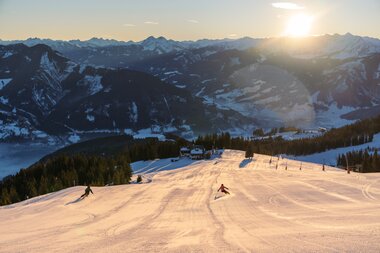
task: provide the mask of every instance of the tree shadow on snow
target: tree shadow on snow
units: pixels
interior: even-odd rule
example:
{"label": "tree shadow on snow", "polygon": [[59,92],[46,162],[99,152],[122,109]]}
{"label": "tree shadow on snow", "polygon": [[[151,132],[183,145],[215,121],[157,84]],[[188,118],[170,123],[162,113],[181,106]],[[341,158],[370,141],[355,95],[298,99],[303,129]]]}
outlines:
{"label": "tree shadow on snow", "polygon": [[241,162],[239,165],[239,168],[243,168],[247,166],[247,165],[253,161],[252,159],[245,159],[242,161]]}

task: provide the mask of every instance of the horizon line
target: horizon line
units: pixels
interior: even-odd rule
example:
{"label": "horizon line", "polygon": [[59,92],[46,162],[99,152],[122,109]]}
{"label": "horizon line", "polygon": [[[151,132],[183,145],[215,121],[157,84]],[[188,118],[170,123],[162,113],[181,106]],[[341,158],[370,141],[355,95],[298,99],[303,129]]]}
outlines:
{"label": "horizon line", "polygon": [[139,41],[135,40],[120,40],[112,38],[98,37],[92,37],[88,39],[58,39],[50,38],[34,37],[30,37],[22,39],[4,39],[0,38],[0,41],[5,42],[24,41],[36,39],[43,40],[59,41],[66,42],[71,42],[76,41],[83,42],[87,42],[94,39],[109,41],[121,42],[128,43],[139,43],[144,41],[150,38],[158,39],[162,38],[166,40],[180,42],[196,42],[204,40],[238,40],[246,38],[253,39],[261,40],[268,39],[281,39],[285,38],[294,39],[302,39],[319,37],[328,36],[337,36],[335,35],[342,36],[349,35],[359,37],[369,38],[376,39],[380,40],[380,38],[375,37],[358,35],[349,32],[343,33],[345,34],[335,33],[318,34],[296,37],[298,36],[284,36],[262,37],[253,37],[249,36],[235,37],[213,38],[201,38],[194,40],[177,40],[163,36],[155,36],[151,35]]}

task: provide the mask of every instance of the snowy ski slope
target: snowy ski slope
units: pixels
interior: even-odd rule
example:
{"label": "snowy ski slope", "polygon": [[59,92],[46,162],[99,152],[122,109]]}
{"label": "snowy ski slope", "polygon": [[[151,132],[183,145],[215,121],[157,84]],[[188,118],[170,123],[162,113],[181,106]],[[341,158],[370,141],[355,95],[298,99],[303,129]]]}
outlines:
{"label": "snowy ski slope", "polygon": [[[380,252],[380,174],[350,174],[328,167],[324,173],[320,164],[303,163],[300,171],[300,162],[284,159],[279,160],[279,168],[275,169],[277,159],[273,158],[271,165],[269,156],[256,155],[251,162],[244,159],[244,152],[226,150],[221,158],[206,161],[188,162],[181,161],[172,163],[168,160],[143,162],[132,165],[137,173],[154,172],[143,176],[152,178],[151,183],[104,187],[93,187],[94,194],[81,201],[76,200],[84,192],[84,187],[75,187],[35,198],[16,204],[0,208],[0,252],[185,252]],[[215,192],[222,182],[229,188],[232,195],[223,196]]]}

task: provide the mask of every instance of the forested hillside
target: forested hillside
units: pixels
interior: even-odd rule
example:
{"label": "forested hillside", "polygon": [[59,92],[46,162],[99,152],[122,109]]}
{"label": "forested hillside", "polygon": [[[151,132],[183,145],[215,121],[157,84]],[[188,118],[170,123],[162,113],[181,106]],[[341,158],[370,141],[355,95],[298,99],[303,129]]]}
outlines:
{"label": "forested hillside", "polygon": [[0,193],[1,199],[0,204],[4,205],[24,200],[33,197],[77,185],[88,185],[103,186],[107,184],[126,184],[130,182],[132,172],[129,163],[141,160],[148,160],[178,156],[179,146],[187,142],[179,138],[169,141],[160,141],[156,138],[148,138],[139,140],[135,140],[130,136],[115,136],[92,140],[72,145],[57,151],[52,154],[45,157],[35,164],[26,169],[23,169],[15,175],[6,177],[0,183]]}

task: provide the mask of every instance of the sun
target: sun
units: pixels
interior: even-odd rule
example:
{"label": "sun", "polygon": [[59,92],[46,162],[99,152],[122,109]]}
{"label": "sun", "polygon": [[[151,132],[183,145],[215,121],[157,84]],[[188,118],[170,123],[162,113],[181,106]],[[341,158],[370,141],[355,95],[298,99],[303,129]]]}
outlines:
{"label": "sun", "polygon": [[286,36],[297,37],[303,37],[309,35],[310,31],[313,21],[313,17],[309,15],[303,14],[298,14],[296,15],[291,17],[288,22],[286,27],[285,34]]}

